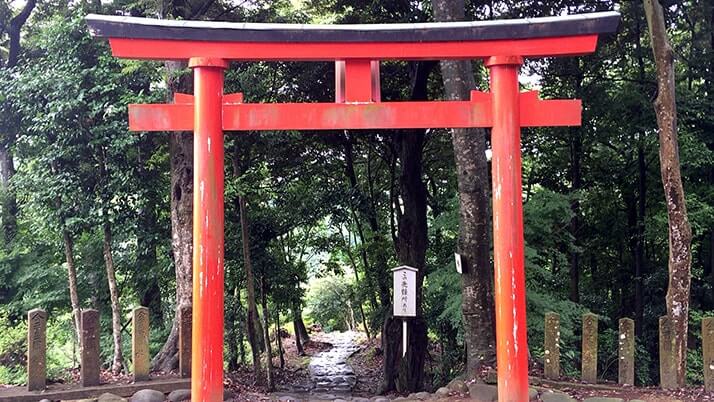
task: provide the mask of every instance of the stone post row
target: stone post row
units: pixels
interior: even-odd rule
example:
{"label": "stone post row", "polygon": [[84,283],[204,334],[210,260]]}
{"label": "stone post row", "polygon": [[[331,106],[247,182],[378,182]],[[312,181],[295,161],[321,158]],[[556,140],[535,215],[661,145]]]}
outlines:
{"label": "stone post row", "polygon": [[702,320],[703,360],[705,390],[708,392],[714,392],[714,317],[709,317]]}
{"label": "stone post row", "polygon": [[80,377],[82,386],[90,386],[99,385],[100,379],[100,363],[99,336],[100,324],[98,311],[94,309],[89,309],[81,311],[81,366]]}
{"label": "stone post row", "polygon": [[182,305],[179,309],[179,373],[182,378],[189,378],[191,375],[191,369],[192,321],[192,305]]}
{"label": "stone post row", "polygon": [[133,310],[132,317],[132,357],[134,377],[134,381],[144,381],[149,379],[149,310],[145,307],[137,307]]}
{"label": "stone post row", "polygon": [[584,382],[593,383],[597,383],[597,369],[598,347],[598,316],[591,313],[587,313],[582,316],[582,368],[581,366],[582,379]]}
{"label": "stone post row", "polygon": [[33,391],[44,390],[46,383],[46,336],[47,314],[43,309],[34,309],[28,312],[27,375],[27,385],[28,391]]}
{"label": "stone post row", "polygon": [[544,353],[544,374],[547,379],[558,379],[560,376],[560,349],[559,345],[560,339],[559,314],[552,312],[548,312],[545,314]]}
{"label": "stone post row", "polygon": [[634,362],[635,340],[635,335],[634,320],[627,318],[623,318],[619,320],[619,338],[618,342],[619,348],[618,383],[624,385],[634,385]]}
{"label": "stone post row", "polygon": [[673,389],[677,388],[677,376],[676,374],[677,366],[675,354],[675,345],[674,326],[672,320],[666,315],[659,318],[659,355],[660,385],[662,389]]}
{"label": "stone post row", "polygon": [[[28,391],[44,390],[46,382],[46,336],[47,314],[44,310],[35,309],[28,312],[28,346],[27,359]],[[80,381],[82,386],[100,385],[100,352],[99,348],[100,324],[98,311],[93,309],[82,310],[80,323],[81,335],[81,362]],[[138,307],[133,310],[132,351],[133,372],[135,381],[149,380],[150,359],[149,352],[149,310],[145,307]],[[184,306],[180,310],[179,336],[180,340],[179,351],[181,373],[184,378],[190,376],[191,335],[191,306]]]}

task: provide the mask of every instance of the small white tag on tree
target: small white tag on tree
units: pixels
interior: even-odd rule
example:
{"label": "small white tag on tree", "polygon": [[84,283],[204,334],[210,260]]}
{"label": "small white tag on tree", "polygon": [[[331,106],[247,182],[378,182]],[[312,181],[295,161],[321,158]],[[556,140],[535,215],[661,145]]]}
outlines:
{"label": "small white tag on tree", "polygon": [[418,270],[415,268],[407,266],[401,266],[393,269],[392,268],[394,285],[393,292],[394,296],[393,301],[393,315],[396,317],[416,317],[416,277]]}
{"label": "small white tag on tree", "polygon": [[462,258],[460,254],[459,253],[456,253],[454,254],[455,258],[455,262],[456,270],[459,274],[463,274],[462,262]]}

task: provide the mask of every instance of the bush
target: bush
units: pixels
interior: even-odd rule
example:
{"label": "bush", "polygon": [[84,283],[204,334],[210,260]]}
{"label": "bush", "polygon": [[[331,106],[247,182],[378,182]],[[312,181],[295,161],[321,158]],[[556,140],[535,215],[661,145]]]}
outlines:
{"label": "bush", "polygon": [[324,331],[329,332],[335,330],[341,331],[349,329],[349,324],[348,320],[353,316],[356,321],[360,315],[351,309],[356,305],[356,297],[353,282],[345,277],[340,277],[332,275],[321,278],[317,279],[310,286],[307,295],[307,314],[313,321],[321,324]]}
{"label": "bush", "polygon": [[25,371],[27,346],[26,347],[27,327],[26,321],[21,319],[14,321],[9,317],[8,312],[4,309],[0,309],[0,384],[16,385],[25,384],[27,379]]}

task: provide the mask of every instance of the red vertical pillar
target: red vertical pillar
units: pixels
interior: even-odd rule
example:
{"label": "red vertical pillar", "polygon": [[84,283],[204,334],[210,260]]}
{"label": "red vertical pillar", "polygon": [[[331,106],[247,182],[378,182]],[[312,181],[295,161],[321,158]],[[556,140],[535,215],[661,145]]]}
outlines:
{"label": "red vertical pillar", "polygon": [[194,71],[194,151],[193,246],[193,311],[192,334],[192,401],[211,402],[223,401],[223,335],[224,313],[224,152],[222,122],[223,73],[228,63],[222,59],[192,58],[189,65]]}
{"label": "red vertical pillar", "polygon": [[493,223],[495,277],[495,297],[499,401],[512,402],[528,401],[528,360],[525,287],[522,197],[518,71],[522,62],[522,57],[506,56],[497,56],[487,59],[486,64],[490,70],[493,124],[491,137],[492,151]]}

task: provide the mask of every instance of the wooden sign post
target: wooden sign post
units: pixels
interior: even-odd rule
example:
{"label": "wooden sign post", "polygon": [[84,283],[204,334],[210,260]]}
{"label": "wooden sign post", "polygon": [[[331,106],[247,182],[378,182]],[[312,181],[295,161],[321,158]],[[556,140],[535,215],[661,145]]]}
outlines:
{"label": "wooden sign post", "polygon": [[407,266],[400,266],[392,270],[393,274],[393,313],[394,317],[403,317],[403,329],[402,333],[403,341],[402,357],[406,355],[408,345],[407,328],[407,318],[416,317],[416,277],[418,270],[415,268]]}

